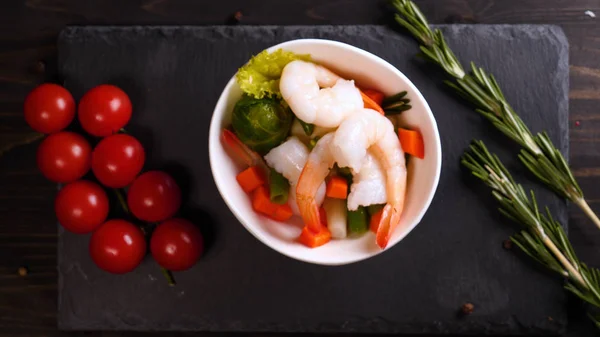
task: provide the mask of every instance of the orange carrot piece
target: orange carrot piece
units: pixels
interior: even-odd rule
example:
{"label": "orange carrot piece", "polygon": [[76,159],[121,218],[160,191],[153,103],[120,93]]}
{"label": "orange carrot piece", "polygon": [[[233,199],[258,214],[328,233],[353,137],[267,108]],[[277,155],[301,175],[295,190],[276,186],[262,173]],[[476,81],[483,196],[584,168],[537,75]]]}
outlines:
{"label": "orange carrot piece", "polygon": [[331,234],[327,227],[323,227],[318,233],[313,233],[306,225],[303,229],[301,234],[298,239],[300,243],[304,244],[306,246],[311,248],[315,248],[323,245],[327,243],[331,240]]}
{"label": "orange carrot piece", "polygon": [[423,159],[425,155],[424,142],[421,133],[417,131],[400,128],[398,130],[398,135],[402,148],[404,152],[419,158]]}
{"label": "orange carrot piece", "polygon": [[285,205],[279,205],[271,217],[274,220],[282,222],[289,220],[293,215],[293,212],[291,208],[288,204],[283,204]]}
{"label": "orange carrot piece", "polygon": [[239,184],[246,193],[252,192],[252,191],[260,186],[264,185],[266,183],[266,179],[262,170],[262,169],[257,166],[251,166],[237,175],[236,178]]}
{"label": "orange carrot piece", "polygon": [[251,197],[253,209],[258,212],[266,215],[271,216],[275,213],[279,205],[271,202],[268,188],[264,186],[260,186],[254,190]]}
{"label": "orange carrot piece", "polygon": [[371,216],[370,221],[370,230],[376,234],[379,227],[380,222],[382,218],[383,212],[383,208]]}
{"label": "orange carrot piece", "polygon": [[347,180],[341,177],[337,176],[333,176],[326,182],[326,196],[328,197],[340,199],[346,199],[348,192],[348,184]]}
{"label": "orange carrot piece", "polygon": [[364,92],[364,94],[370,98],[374,102],[379,106],[381,106],[383,102],[384,98],[384,94],[383,93],[376,90],[370,89],[366,89],[362,91]]}
{"label": "orange carrot piece", "polygon": [[372,99],[362,91],[361,90],[361,94],[364,104],[364,108],[371,109],[377,111],[381,114],[384,115],[384,112],[380,105],[378,104]]}

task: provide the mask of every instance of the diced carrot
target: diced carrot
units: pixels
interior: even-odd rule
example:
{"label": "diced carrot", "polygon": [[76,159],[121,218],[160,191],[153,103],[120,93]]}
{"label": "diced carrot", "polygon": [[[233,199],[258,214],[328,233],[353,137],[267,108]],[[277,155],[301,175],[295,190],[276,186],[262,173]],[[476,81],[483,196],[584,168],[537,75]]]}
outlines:
{"label": "diced carrot", "polygon": [[293,213],[291,207],[287,204],[283,204],[285,205],[279,205],[271,217],[274,220],[282,222],[289,220],[293,215]]}
{"label": "diced carrot", "polygon": [[383,208],[371,216],[370,221],[370,230],[375,233],[377,233],[378,228],[382,217],[383,212]]}
{"label": "diced carrot", "polygon": [[326,196],[328,197],[340,199],[346,199],[348,192],[348,184],[347,180],[341,177],[337,176],[333,176],[326,182]]}
{"label": "diced carrot", "polygon": [[260,186],[254,190],[251,197],[253,209],[258,212],[266,215],[271,216],[275,213],[279,205],[271,202],[269,194],[269,191],[267,187],[263,185],[264,186]]}
{"label": "diced carrot", "polygon": [[377,111],[383,115],[384,115],[384,112],[380,105],[378,104],[372,99],[362,91],[361,90],[361,94],[364,104],[364,108],[371,109]]}
{"label": "diced carrot", "polygon": [[251,166],[237,175],[236,178],[239,184],[246,193],[252,192],[255,189],[265,184],[266,180],[262,169],[257,166]]}
{"label": "diced carrot", "polygon": [[424,143],[421,133],[417,131],[400,128],[398,130],[398,135],[402,148],[404,152],[419,158],[423,159],[425,154]]}
{"label": "diced carrot", "polygon": [[299,237],[298,241],[308,247],[313,248],[321,246],[327,243],[331,240],[331,234],[327,227],[323,227],[318,233],[314,233],[305,226],[302,231],[301,235]]}
{"label": "diced carrot", "polygon": [[286,221],[292,217],[293,213],[291,207],[287,204],[281,205],[273,203],[270,199],[269,190],[266,186],[262,185],[256,188],[255,188],[252,194],[252,205],[254,210],[267,216],[276,221],[280,221],[281,222]]}
{"label": "diced carrot", "polygon": [[381,106],[384,99],[384,95],[383,93],[376,90],[370,89],[366,89],[364,90],[363,91],[366,96],[367,96],[378,105]]}

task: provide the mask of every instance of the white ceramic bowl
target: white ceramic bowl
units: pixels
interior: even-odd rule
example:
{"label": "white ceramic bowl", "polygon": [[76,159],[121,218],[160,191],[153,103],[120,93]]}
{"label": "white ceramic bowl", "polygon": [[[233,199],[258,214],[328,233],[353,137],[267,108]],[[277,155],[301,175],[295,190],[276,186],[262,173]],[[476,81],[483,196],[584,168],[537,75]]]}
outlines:
{"label": "white ceramic bowl", "polygon": [[[429,206],[438,184],[441,166],[441,148],[438,130],[434,117],[425,99],[408,78],[392,65],[373,54],[347,44],[328,40],[310,39],[291,40],[272,47],[268,51],[273,51],[280,48],[302,54],[310,54],[313,60],[327,67],[347,79],[353,79],[361,86],[377,89],[388,95],[406,90],[411,101],[412,109],[403,113],[400,118],[402,126],[420,130],[423,136],[426,154],[424,159],[410,158],[408,168],[408,183],[405,207],[400,224],[392,236],[385,251],[390,250],[399,242],[419,223]],[[233,76],[218,100],[212,117],[209,134],[209,150],[211,170],[220,194],[232,212],[245,228],[263,243],[278,252],[292,258],[305,262],[324,265],[340,265],[357,262],[377,255],[383,251],[375,244],[375,235],[370,232],[358,238],[353,239],[335,240],[321,247],[310,249],[296,241],[301,231],[301,219],[295,217],[287,223],[276,222],[259,215],[252,208],[249,196],[237,184],[235,177],[242,169],[228,154],[220,140],[221,129],[230,125],[232,110],[242,93]]]}

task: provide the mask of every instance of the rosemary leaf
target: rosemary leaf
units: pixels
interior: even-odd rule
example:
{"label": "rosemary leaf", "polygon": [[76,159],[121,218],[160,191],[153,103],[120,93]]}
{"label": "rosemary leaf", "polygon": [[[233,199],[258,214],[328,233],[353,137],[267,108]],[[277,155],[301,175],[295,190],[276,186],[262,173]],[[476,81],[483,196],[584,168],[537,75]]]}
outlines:
{"label": "rosemary leaf", "polygon": [[387,97],[383,99],[382,104],[382,106],[386,106],[398,101],[402,100],[407,95],[407,91],[403,91],[399,93],[392,96]]}
{"label": "rosemary leaf", "polygon": [[469,102],[499,130],[514,141],[520,144],[530,155],[525,155],[523,150],[519,156],[524,165],[541,181],[556,193],[576,203],[600,230],[600,219],[589,207],[584,199],[584,195],[566,161],[559,150],[554,145],[546,133],[540,133],[534,136],[508,102],[494,76],[472,62],[470,64],[470,74],[466,73],[452,50],[445,41],[443,34],[440,29],[432,30],[429,26],[427,20],[416,4],[409,0],[393,0],[392,4],[397,12],[395,16],[397,21],[411,33],[420,43],[420,49],[427,59],[440,67],[453,80],[445,82],[456,91],[458,95]]}
{"label": "rosemary leaf", "polygon": [[[534,260],[567,279],[566,289],[584,301],[600,310],[600,271],[594,268],[590,268],[579,261],[560,223],[553,218],[549,209],[545,207],[545,214],[541,213],[534,192],[526,194],[521,185],[516,183],[497,155],[490,153],[482,141],[473,141],[468,152],[463,155],[461,162],[467,168],[478,178],[492,188],[492,194],[498,201],[500,205],[500,213],[523,227],[522,231],[511,238],[520,249]],[[489,174],[482,174],[485,170]]]}
{"label": "rosemary leaf", "polygon": [[385,114],[386,116],[395,115],[401,114],[403,112],[411,109],[413,107],[410,105],[404,105],[396,108],[388,108],[384,109]]}

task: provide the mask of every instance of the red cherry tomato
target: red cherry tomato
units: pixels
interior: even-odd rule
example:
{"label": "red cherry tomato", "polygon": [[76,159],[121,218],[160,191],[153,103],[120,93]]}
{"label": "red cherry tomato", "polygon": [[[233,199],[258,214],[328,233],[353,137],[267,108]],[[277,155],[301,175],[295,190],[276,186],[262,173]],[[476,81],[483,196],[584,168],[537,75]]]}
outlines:
{"label": "red cherry tomato", "polygon": [[82,136],[72,132],[64,131],[52,134],[45,138],[37,149],[37,165],[44,176],[48,179],[55,182],[65,183],[74,181],[80,178],[89,171],[91,164],[91,146]]}
{"label": "red cherry tomato", "polygon": [[26,121],[31,128],[38,132],[48,134],[60,131],[68,126],[72,121],[75,115],[75,103],[71,94],[63,87],[55,84],[47,83],[39,86],[32,90],[25,99],[24,108],[24,116]]}
{"label": "red cherry tomato", "polygon": [[111,85],[100,85],[88,91],[81,99],[78,108],[78,117],[81,124],[85,131],[92,135],[99,137],[104,137],[116,133],[128,123],[131,117],[132,111],[132,105],[130,100],[126,93],[118,87]]}
{"label": "red cherry tomato", "polygon": [[140,264],[146,254],[147,246],[143,233],[139,228],[129,222],[122,220],[109,220],[100,226],[92,235],[90,240],[89,249],[90,255],[95,264],[101,269],[114,274],[122,274],[130,272]]}
{"label": "red cherry tomato", "polygon": [[165,220],[173,216],[177,211],[181,204],[181,192],[179,187],[173,178],[169,175],[161,171],[150,171],[139,176],[131,185],[128,191],[128,203],[130,211],[139,219],[149,222],[157,222]]}
{"label": "red cherry tomato", "polygon": [[179,271],[186,270],[192,267],[202,255],[204,247],[204,243],[202,235],[199,229],[190,222],[184,219],[175,218],[163,222],[153,232],[150,244],[150,249],[153,257],[161,267],[173,271]]}
{"label": "red cherry tomato", "polygon": [[132,182],[142,169],[145,161],[145,153],[143,148],[139,141],[130,135],[122,134],[117,134],[105,138],[99,142],[92,154],[92,170],[97,178],[103,185],[113,188],[121,188],[127,186]]}
{"label": "red cherry tomato", "polygon": [[55,200],[55,210],[59,223],[67,230],[71,232],[80,234],[92,232],[106,220],[109,210],[109,202],[106,193],[98,184],[84,180],[79,180],[66,185],[59,191]]}

